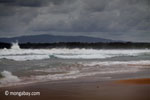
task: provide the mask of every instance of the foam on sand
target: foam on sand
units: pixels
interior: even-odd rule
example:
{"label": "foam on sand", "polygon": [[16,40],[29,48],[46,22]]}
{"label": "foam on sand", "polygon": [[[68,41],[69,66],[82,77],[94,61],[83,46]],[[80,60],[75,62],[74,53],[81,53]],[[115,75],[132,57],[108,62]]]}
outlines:
{"label": "foam on sand", "polygon": [[133,66],[138,67],[142,66],[142,67],[146,65],[150,65],[150,61],[148,60],[142,60],[138,61],[100,61],[102,62],[97,61],[82,63],[84,62],[79,62],[79,64],[81,64],[85,66],[98,66],[96,65],[100,66],[104,66],[117,65],[122,65]]}

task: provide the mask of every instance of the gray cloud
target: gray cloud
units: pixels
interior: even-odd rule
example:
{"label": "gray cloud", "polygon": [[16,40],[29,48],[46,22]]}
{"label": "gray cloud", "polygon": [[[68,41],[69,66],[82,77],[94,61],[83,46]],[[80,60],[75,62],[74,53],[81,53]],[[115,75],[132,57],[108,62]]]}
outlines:
{"label": "gray cloud", "polygon": [[150,0],[0,0],[0,37],[9,36],[27,35],[34,34],[45,34],[68,35],[85,35],[106,38],[124,40],[131,41],[135,41],[150,42]]}
{"label": "gray cloud", "polygon": [[46,6],[50,3],[53,3],[54,5],[58,5],[62,3],[68,1],[66,2],[70,2],[70,0],[0,0],[0,4],[3,4],[7,6],[16,6],[31,7],[37,7]]}

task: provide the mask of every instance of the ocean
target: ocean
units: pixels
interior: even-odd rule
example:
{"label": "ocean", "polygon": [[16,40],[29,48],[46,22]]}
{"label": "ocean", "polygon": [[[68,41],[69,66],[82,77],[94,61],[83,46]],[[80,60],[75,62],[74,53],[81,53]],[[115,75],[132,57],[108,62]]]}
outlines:
{"label": "ocean", "polygon": [[[13,43],[11,48],[9,49],[3,48],[5,49],[0,49],[0,87],[4,87],[17,85],[30,84],[40,82],[53,81],[64,80],[75,79],[83,77],[95,76],[98,75],[101,80],[111,80],[115,78],[120,78],[118,77],[114,77],[114,75],[121,74],[119,75],[123,74],[125,79],[126,78],[141,77],[147,78],[145,77],[150,77],[149,73],[150,73],[149,67],[150,65],[150,50],[148,49],[81,49],[77,48],[73,49],[64,48],[42,49],[21,49],[18,44],[19,43]],[[126,77],[124,76],[129,74],[137,74],[134,76]]]}

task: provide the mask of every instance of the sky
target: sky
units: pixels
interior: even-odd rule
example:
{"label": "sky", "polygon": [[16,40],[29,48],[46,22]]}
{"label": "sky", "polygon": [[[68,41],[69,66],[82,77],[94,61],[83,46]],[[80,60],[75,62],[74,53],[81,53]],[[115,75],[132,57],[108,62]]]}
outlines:
{"label": "sky", "polygon": [[11,37],[27,35],[51,34],[55,35],[78,36],[80,35],[85,36],[99,37],[108,39],[128,41],[139,42],[150,42],[150,0],[0,0],[0,37]]}

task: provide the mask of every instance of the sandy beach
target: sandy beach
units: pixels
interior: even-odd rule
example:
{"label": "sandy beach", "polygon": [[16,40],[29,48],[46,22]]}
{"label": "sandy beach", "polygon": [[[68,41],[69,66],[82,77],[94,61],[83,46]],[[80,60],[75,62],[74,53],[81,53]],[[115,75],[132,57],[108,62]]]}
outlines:
{"label": "sandy beach", "polygon": [[0,0],[0,100],[150,100],[150,0]]}
{"label": "sandy beach", "polygon": [[[0,89],[0,99],[3,100],[15,100],[19,99],[24,100],[150,100],[150,94],[149,96],[150,90],[150,80],[149,78],[143,79],[134,79],[124,80],[104,81],[95,80],[90,81],[90,79],[82,78],[80,79],[71,80],[69,81],[67,80],[55,82],[49,82],[39,83],[27,85],[11,87],[3,88]],[[15,91],[22,91],[31,92],[36,91],[40,92],[40,96],[20,96],[22,97],[16,96],[5,96],[5,92],[6,90],[10,92]]]}
{"label": "sandy beach", "polygon": [[[150,50],[144,49],[139,50],[137,49],[133,50],[129,49],[129,50],[125,49],[121,50],[116,49],[108,50],[86,49],[50,49],[52,50],[44,49],[21,49],[17,43],[10,49],[1,49],[0,69],[0,73],[1,77],[0,82],[0,100],[19,100],[17,99],[26,100],[150,100],[150,59]],[[33,93],[41,93],[38,95],[30,95]]]}
{"label": "sandy beach", "polygon": [[140,79],[132,79],[124,80],[120,80],[116,81],[116,83],[125,84],[142,84],[140,85],[146,84],[150,84],[150,78],[144,78]]}

